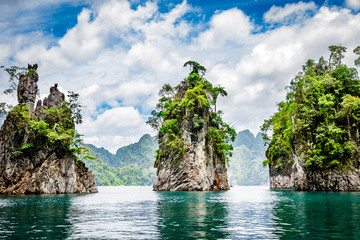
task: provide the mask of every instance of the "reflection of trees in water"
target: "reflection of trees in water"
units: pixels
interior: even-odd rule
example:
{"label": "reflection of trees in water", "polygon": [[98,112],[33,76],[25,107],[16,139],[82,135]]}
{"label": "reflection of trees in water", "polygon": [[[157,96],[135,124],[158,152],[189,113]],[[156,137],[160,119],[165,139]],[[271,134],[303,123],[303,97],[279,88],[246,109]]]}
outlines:
{"label": "reflection of trees in water", "polygon": [[230,235],[227,231],[227,222],[228,212],[226,203],[216,200],[210,199],[220,193],[204,192],[159,192],[159,199],[157,203],[157,207],[158,221],[157,226],[162,239],[214,239],[225,238]]}
{"label": "reflection of trees in water", "polygon": [[72,230],[72,226],[68,220],[68,213],[70,206],[70,197],[66,195],[59,195],[55,196],[49,195],[43,196],[6,197],[0,197],[0,236],[7,236],[7,239],[64,239],[70,236]]}
{"label": "reflection of trees in water", "polygon": [[331,238],[346,239],[360,239],[360,193],[319,192],[305,192],[283,191],[279,191],[273,203],[273,214],[274,234],[284,239],[304,238],[309,239],[327,239]]}

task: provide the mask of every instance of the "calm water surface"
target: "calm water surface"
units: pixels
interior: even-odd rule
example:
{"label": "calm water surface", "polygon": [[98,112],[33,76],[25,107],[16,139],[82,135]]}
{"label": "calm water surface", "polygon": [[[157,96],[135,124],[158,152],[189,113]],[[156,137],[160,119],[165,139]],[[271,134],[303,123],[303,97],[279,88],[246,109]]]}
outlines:
{"label": "calm water surface", "polygon": [[153,192],[151,187],[99,187],[99,193],[87,195],[59,195],[12,197],[0,196],[0,239],[280,239],[360,239],[360,193],[304,192],[270,190],[266,187],[235,187],[225,192]]}

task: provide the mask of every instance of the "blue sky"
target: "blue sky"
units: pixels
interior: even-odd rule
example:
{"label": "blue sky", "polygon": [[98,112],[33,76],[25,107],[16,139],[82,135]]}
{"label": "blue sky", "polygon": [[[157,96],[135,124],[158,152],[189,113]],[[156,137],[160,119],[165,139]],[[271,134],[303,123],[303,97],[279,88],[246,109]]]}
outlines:
{"label": "blue sky", "polygon": [[[0,12],[0,66],[25,66],[29,63],[38,63],[39,67],[41,99],[47,95],[49,87],[57,82],[64,92],[70,90],[80,93],[80,100],[86,107],[84,111],[84,123],[76,128],[84,135],[85,141],[115,151],[118,147],[136,141],[145,133],[156,134],[144,123],[158,100],[157,92],[164,83],[176,84],[187,75],[188,69],[182,68],[183,63],[191,58],[208,68],[206,78],[212,82],[224,86],[230,96],[219,100],[219,107],[223,110],[225,119],[233,124],[238,131],[248,129],[255,133],[259,132],[259,127],[276,109],[276,104],[285,97],[284,88],[301,69],[301,65],[309,58],[317,59],[321,56],[328,57],[327,46],[338,43],[349,48],[344,61],[351,66],[355,57],[351,53],[353,48],[360,44],[360,0],[329,1],[270,1],[266,0],[242,1],[238,0],[208,1],[192,0],[184,1],[102,0],[46,0],[40,1],[2,0]],[[7,75],[0,72],[0,89],[7,87]],[[17,98],[1,95],[0,100],[15,103]]]}
{"label": "blue sky", "polygon": [[[23,1],[5,0],[3,4],[7,7],[6,13],[0,16],[2,22],[10,22],[13,28],[14,34],[27,33],[36,30],[52,35],[56,38],[60,38],[66,34],[67,30],[73,28],[77,23],[77,15],[81,12],[83,8],[93,8],[93,1],[52,1],[42,4],[37,4],[33,7],[28,7],[22,8]],[[242,1],[244,0],[228,0],[218,1],[212,0],[208,1],[200,0],[190,0],[186,2],[197,9],[196,13],[190,14],[184,18],[194,22],[198,22],[202,20],[209,21],[216,11],[222,11],[233,8],[239,8],[247,15],[251,17],[255,22],[260,25],[264,24],[263,18],[263,14],[269,10],[274,5],[282,7],[287,4],[296,3],[299,1],[279,0],[272,1],[268,0]],[[179,0],[175,1],[158,0],[159,12],[163,13],[167,12],[176,5],[183,2]],[[331,7],[335,6],[346,7],[346,2],[337,0],[330,0],[328,1],[301,1],[304,2],[313,2],[319,6],[326,6]],[[140,0],[130,1],[131,9],[136,9],[139,5],[143,5],[148,1]]]}

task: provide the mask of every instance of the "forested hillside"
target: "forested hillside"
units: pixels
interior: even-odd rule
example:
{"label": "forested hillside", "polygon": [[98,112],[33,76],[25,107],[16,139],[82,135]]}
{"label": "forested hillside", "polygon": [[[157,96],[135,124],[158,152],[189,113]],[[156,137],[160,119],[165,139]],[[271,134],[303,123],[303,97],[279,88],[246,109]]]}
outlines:
{"label": "forested hillside", "polygon": [[153,166],[153,159],[156,154],[157,145],[156,138],[152,137],[147,133],[140,138],[138,142],[125,146],[119,148],[116,152],[116,154],[112,154],[107,150],[103,148],[98,148],[93,145],[89,144],[87,146],[96,153],[99,154],[100,158],[103,162],[108,164],[113,167],[123,167],[127,166],[136,167],[140,167],[145,164],[145,165],[152,161]]}
{"label": "forested hillside", "polygon": [[[156,170],[153,166],[157,147],[156,137],[152,137],[146,133],[138,142],[119,148],[115,154],[110,153],[109,151],[103,148],[99,148],[88,143],[87,147],[91,149],[97,157],[97,159],[86,159],[85,163],[95,174],[98,185],[151,185],[155,178]],[[268,183],[268,168],[262,167],[262,162],[265,158],[265,148],[260,134],[256,134],[256,138],[249,130],[245,130],[238,133],[235,141],[233,144],[234,150],[229,162],[230,166],[228,169],[229,181],[230,185],[261,185]]]}
{"label": "forested hillside", "polygon": [[96,157],[95,159],[86,159],[85,162],[88,167],[94,172],[96,179],[98,185],[151,185],[155,178],[154,158],[156,154],[157,145],[155,137],[151,137],[149,134],[145,134],[138,142],[119,148],[115,154],[110,153],[109,151],[103,148],[98,148],[93,145],[89,144],[86,146],[91,149]]}
{"label": "forested hillside", "polygon": [[260,133],[257,134],[256,137],[248,130],[243,131],[239,132],[235,141],[233,144],[234,149],[233,151],[233,155],[230,159],[230,166],[228,170],[229,180],[230,185],[263,185],[268,183],[269,181],[268,167],[263,168],[262,162],[265,157],[265,152],[266,148],[263,141]]}

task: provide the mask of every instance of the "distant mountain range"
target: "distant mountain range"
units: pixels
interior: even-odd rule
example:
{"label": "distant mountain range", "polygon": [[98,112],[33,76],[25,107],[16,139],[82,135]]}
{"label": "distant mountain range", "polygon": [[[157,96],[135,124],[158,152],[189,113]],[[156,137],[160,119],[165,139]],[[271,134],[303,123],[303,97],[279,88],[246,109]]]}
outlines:
{"label": "distant mountain range", "polygon": [[153,167],[155,152],[158,147],[156,137],[152,137],[148,134],[144,134],[138,142],[119,148],[115,154],[110,153],[109,151],[103,148],[99,148],[91,144],[87,144],[86,146],[91,149],[96,157],[95,159],[85,159],[84,161],[86,165],[94,172],[97,184],[100,185],[152,185],[156,174],[156,169]]}
{"label": "distant mountain range", "polygon": [[265,154],[266,148],[263,140],[260,133],[256,134],[256,138],[249,130],[245,130],[238,133],[236,139],[233,144],[234,149],[233,151],[233,155],[230,159],[230,165],[228,169],[228,177],[230,185],[264,185],[269,183],[269,172],[268,167],[263,167],[262,163],[265,158]]}
{"label": "distant mountain range", "polygon": [[158,147],[156,137],[152,137],[147,133],[140,138],[138,142],[125,146],[121,147],[117,150],[115,154],[110,153],[109,151],[103,148],[98,148],[91,144],[87,144],[87,147],[94,151],[94,153],[99,154],[100,159],[105,163],[109,164],[110,166],[118,168],[119,167],[123,167],[127,166],[134,167],[138,167],[146,165],[150,162],[153,162],[154,157],[156,154],[156,150]]}
{"label": "distant mountain range", "polygon": [[[154,162],[154,157],[158,148],[156,137],[151,137],[148,133],[140,138],[138,142],[119,148],[115,154],[110,153],[109,151],[103,148],[99,148],[91,144],[86,145],[93,151],[97,158],[84,160],[87,166],[94,172],[96,179],[98,185],[152,185],[156,175],[156,170],[153,166]],[[233,145],[234,148],[233,155],[230,159],[230,167],[228,167],[229,185],[260,185],[267,184],[269,180],[267,167],[263,169],[262,162],[265,158],[265,148],[260,133],[255,136],[249,130],[245,130],[238,133],[237,137]]]}

